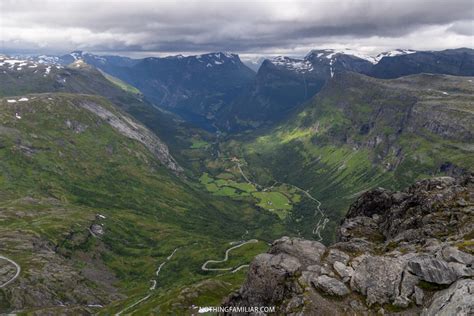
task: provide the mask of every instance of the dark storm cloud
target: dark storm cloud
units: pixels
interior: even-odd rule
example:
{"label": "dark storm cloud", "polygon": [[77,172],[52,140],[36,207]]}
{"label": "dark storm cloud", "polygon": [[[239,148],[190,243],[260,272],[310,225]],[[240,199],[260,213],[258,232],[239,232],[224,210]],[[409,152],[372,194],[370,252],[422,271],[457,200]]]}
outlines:
{"label": "dark storm cloud", "polygon": [[460,46],[472,46],[474,6],[471,0],[392,1],[384,0],[344,1],[258,1],[161,1],[139,0],[132,1],[100,0],[46,0],[42,1],[24,0],[0,0],[0,13],[1,51],[30,51],[54,52],[78,49],[97,51],[189,53],[196,52],[226,50],[250,54],[287,52],[298,53],[313,47],[324,45],[337,46],[350,46],[367,50],[379,50],[398,47],[422,49],[436,49]]}

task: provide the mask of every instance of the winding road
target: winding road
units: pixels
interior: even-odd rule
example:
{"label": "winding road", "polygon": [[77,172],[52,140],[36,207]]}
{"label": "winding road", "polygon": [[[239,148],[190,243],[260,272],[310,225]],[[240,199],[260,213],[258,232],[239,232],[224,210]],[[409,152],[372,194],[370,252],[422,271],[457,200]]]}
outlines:
{"label": "winding road", "polygon": [[131,309],[132,308],[136,306],[142,302],[146,300],[151,297],[151,293],[141,299],[137,301],[131,305],[130,305],[124,309],[114,315],[120,315],[126,311]]}
{"label": "winding road", "polygon": [[251,240],[246,241],[239,244],[235,246],[231,247],[226,250],[224,259],[222,260],[209,260],[204,263],[201,268],[204,271],[228,271],[233,270],[232,273],[234,273],[246,266],[249,266],[247,265],[242,265],[234,269],[233,267],[225,268],[207,268],[207,265],[211,263],[220,263],[228,261],[229,255],[230,252],[235,249],[243,246],[250,243],[256,243],[259,241],[255,239],[251,239]]}
{"label": "winding road", "polygon": [[231,273],[235,273],[244,268],[249,267],[249,265],[247,264],[243,264],[245,265],[242,265],[231,271]]}
{"label": "winding road", "polygon": [[[242,169],[242,164],[238,160],[236,164],[242,177],[250,184],[263,191],[271,190],[276,184],[280,183],[292,187],[301,192],[316,203],[315,218],[319,213],[320,217],[313,230],[312,233],[318,236],[319,241],[323,240],[321,234],[329,220],[321,208],[322,203],[311,195],[308,191],[292,184],[275,181],[270,187],[264,187],[257,183],[251,181],[245,174]],[[243,241],[229,248],[225,252],[224,260],[208,260],[200,267],[204,271],[230,271],[230,273],[235,273],[249,266],[248,264],[244,264],[237,267],[217,268],[207,268],[208,264],[228,262],[229,257],[229,253],[233,250],[250,243],[257,243],[258,239],[252,239],[247,241]],[[151,297],[152,293],[147,293],[149,294],[126,307],[115,315],[119,315],[131,309]],[[163,267],[174,255],[179,248],[178,246],[166,259],[166,260],[159,265],[155,273],[156,277],[158,277]],[[0,256],[0,259],[4,259],[8,260],[16,265],[18,269],[17,274],[14,278],[0,287],[2,287],[11,282],[18,276],[20,267],[16,263],[4,257]],[[155,290],[157,283],[156,279],[152,279],[151,282],[150,292]],[[234,160],[230,158],[219,158],[226,160]],[[249,233],[247,230],[242,237]]]}
{"label": "winding road", "polygon": [[314,216],[316,217],[318,213],[321,215],[312,232],[314,234],[318,236],[320,242],[323,239],[321,235],[321,233],[325,228],[326,224],[329,222],[329,218],[326,215],[321,209],[320,206],[321,208],[322,203],[311,195],[308,191],[302,189],[297,186],[289,184],[292,186],[296,189],[302,192],[310,199],[317,203],[317,205]]}
{"label": "winding road", "polygon": [[[126,311],[127,311],[141,303],[151,297],[152,293],[149,293],[149,294],[139,300],[128,306],[123,309],[114,315],[120,315]],[[170,260],[171,260],[180,247],[176,247],[173,251],[166,259],[166,260],[159,265],[155,273],[156,277],[158,277],[164,265]],[[156,279],[149,280],[152,284],[150,288],[149,287],[149,291],[153,291],[156,289],[157,281]]]}
{"label": "winding road", "polygon": [[0,259],[1,259],[5,260],[14,265],[16,269],[16,273],[15,274],[11,279],[4,283],[0,285],[0,288],[2,288],[13,282],[19,275],[21,271],[21,267],[14,261],[4,256],[0,255]]}

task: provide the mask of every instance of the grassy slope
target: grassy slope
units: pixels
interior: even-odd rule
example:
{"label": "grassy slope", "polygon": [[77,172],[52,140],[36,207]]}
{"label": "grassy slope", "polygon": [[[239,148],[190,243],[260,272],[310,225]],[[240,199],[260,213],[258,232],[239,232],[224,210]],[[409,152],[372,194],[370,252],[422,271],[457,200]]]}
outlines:
{"label": "grassy slope", "polygon": [[[84,63],[80,63],[63,68],[51,67],[50,71],[46,73],[47,65],[40,65],[36,68],[24,68],[21,72],[5,68],[5,72],[0,71],[0,96],[19,96],[30,93],[60,92],[99,95],[105,97],[123,110],[131,115],[154,132],[169,146],[171,151],[187,145],[186,139],[189,134],[189,127],[182,122],[177,121],[174,115],[161,111],[137,93],[133,87],[119,84],[111,77]],[[187,163],[178,155],[177,159],[182,163]]]}
{"label": "grassy slope", "polygon": [[101,72],[106,79],[113,83],[120,88],[125,91],[136,95],[140,95],[141,94],[140,90],[133,86],[117,78],[102,71]]}
{"label": "grassy slope", "polygon": [[[112,104],[100,97],[64,94],[28,95],[30,101],[11,104],[0,98],[0,208],[9,210],[3,218],[0,235],[7,235],[13,231],[20,231],[25,235],[35,236],[54,245],[59,253],[82,267],[81,254],[92,254],[104,261],[106,265],[118,278],[116,286],[126,294],[139,296],[146,293],[157,266],[177,247],[182,247],[160,276],[156,296],[162,296],[171,291],[210,277],[216,273],[200,271],[200,266],[208,259],[221,258],[230,241],[239,240],[246,229],[250,231],[249,236],[269,240],[283,233],[273,217],[258,213],[246,204],[238,205],[224,198],[213,197],[203,192],[193,183],[175,176],[158,163],[142,145],[121,135],[93,114],[77,106],[80,100],[89,99],[112,111],[117,111]],[[35,253],[9,252],[7,243],[1,250],[20,261],[25,275],[34,264]],[[106,232],[100,240],[89,236],[88,229],[99,212],[107,217],[102,221]],[[241,281],[243,274],[239,274],[233,278],[234,285]],[[241,260],[248,261],[255,252],[249,247],[249,255]],[[228,293],[226,288],[215,294],[220,298]],[[67,121],[72,122],[72,126],[82,126],[86,129],[68,128]],[[157,308],[165,299],[157,299],[153,308]],[[22,119],[16,119],[14,113],[21,113]],[[119,309],[123,306],[118,302],[113,309]],[[26,215],[17,217],[18,212]]]}
{"label": "grassy slope", "polygon": [[[152,129],[175,149],[174,154],[183,165],[193,169],[196,177],[207,171],[224,186],[223,195],[235,195],[227,188],[240,189],[236,203],[219,196],[202,193],[204,186],[175,177],[159,166],[141,145],[117,135],[104,124],[95,126],[92,114],[79,111],[76,121],[90,120],[86,132],[78,133],[65,129],[65,121],[75,113],[72,99],[90,97],[54,94],[53,101],[39,95],[38,106],[27,103],[8,104],[3,101],[1,111],[8,111],[2,124],[0,146],[1,163],[0,184],[1,208],[11,210],[5,221],[4,235],[16,229],[40,236],[58,246],[60,253],[81,266],[82,253],[92,253],[101,258],[119,278],[117,285],[130,297],[106,307],[105,312],[116,312],[146,295],[155,270],[176,247],[180,247],[173,259],[165,264],[152,297],[137,307],[137,312],[180,312],[190,304],[210,305],[240,284],[246,269],[234,274],[201,271],[200,266],[208,259],[221,259],[229,241],[239,240],[245,231],[249,230],[248,238],[271,240],[284,234],[299,234],[313,239],[314,217],[314,203],[285,186],[276,186],[276,190],[295,200],[290,215],[280,222],[269,211],[255,211],[255,200],[244,194],[247,188],[234,164],[215,159],[218,155],[239,157],[245,164],[243,168],[248,177],[262,186],[271,186],[275,179],[307,189],[322,202],[331,220],[322,234],[326,243],[330,242],[340,218],[357,193],[375,186],[398,187],[417,178],[435,173],[441,163],[449,161],[459,166],[472,166],[472,146],[464,139],[458,142],[423,129],[408,129],[395,137],[397,129],[414,107],[422,112],[447,103],[446,115],[451,118],[472,116],[472,92],[467,80],[461,84],[453,78],[438,82],[415,76],[408,80],[381,81],[358,76],[328,87],[296,116],[281,126],[257,135],[248,135],[219,144],[211,136],[170,120],[137,96],[122,92],[91,69],[52,70],[50,81],[34,80],[27,76],[22,79],[0,87],[0,95],[19,95],[30,92],[60,91],[103,95]],[[264,250],[265,244],[251,245],[237,249],[228,264],[234,266],[250,260],[253,255]],[[105,214],[106,235],[100,240],[88,237],[87,229],[95,220],[95,213]],[[64,76],[63,70],[70,73],[65,86],[55,86],[54,79],[56,75]],[[14,112],[26,106],[24,117],[35,120],[14,120]],[[32,256],[17,254],[22,264],[28,267]],[[19,211],[28,215],[20,220],[15,217]],[[364,124],[369,124],[369,133],[362,133]],[[96,99],[105,106],[112,107],[104,99]],[[372,142],[377,136],[383,140],[377,144]],[[449,89],[449,97],[440,92]],[[189,293],[200,293],[195,298]],[[398,153],[401,147],[403,160]]]}
{"label": "grassy slope", "polygon": [[[246,135],[224,143],[220,151],[243,158],[248,162],[250,172],[257,181],[268,184],[275,180],[294,184],[308,190],[321,201],[331,220],[324,233],[326,242],[333,240],[334,229],[348,206],[362,191],[378,186],[393,188],[403,187],[417,179],[439,173],[441,164],[448,162],[462,168],[470,168],[474,165],[472,141],[472,136],[468,131],[473,129],[473,92],[472,78],[422,75],[408,77],[396,80],[378,80],[355,74],[349,74],[333,81],[295,116],[287,122],[271,130],[254,135]],[[303,216],[306,220],[293,222],[306,237],[311,237],[312,214],[304,203],[294,211],[295,217]],[[444,123],[451,124],[451,134],[443,135]],[[441,123],[436,131],[428,126],[430,122]]]}

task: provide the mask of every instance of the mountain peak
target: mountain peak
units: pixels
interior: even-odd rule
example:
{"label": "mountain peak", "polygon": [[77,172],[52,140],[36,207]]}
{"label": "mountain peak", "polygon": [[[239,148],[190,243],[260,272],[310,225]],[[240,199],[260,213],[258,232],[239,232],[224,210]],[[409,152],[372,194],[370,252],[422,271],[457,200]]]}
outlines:
{"label": "mountain peak", "polygon": [[70,64],[70,67],[81,69],[93,69],[93,67],[87,63],[81,58],[77,58],[74,62]]}
{"label": "mountain peak", "polygon": [[339,55],[346,55],[354,57],[361,59],[366,60],[374,64],[376,63],[376,59],[373,57],[363,53],[347,48],[343,49],[328,49],[312,50],[303,58],[307,60],[324,59],[329,59],[329,60],[333,59]]}
{"label": "mountain peak", "polygon": [[202,55],[191,56],[199,59],[202,58],[207,58],[221,60],[227,60],[225,59],[234,60],[240,60],[239,56],[237,54],[226,52],[210,52],[212,53],[200,54]]}
{"label": "mountain peak", "polygon": [[403,55],[412,54],[418,52],[414,50],[404,49],[394,49],[396,50],[386,51],[388,52],[383,52],[379,54],[375,57],[376,62],[378,63],[382,58],[387,57],[391,57]]}
{"label": "mountain peak", "polygon": [[75,61],[76,60],[80,58],[84,55],[84,52],[80,50],[76,50],[72,52],[69,55],[73,57]]}
{"label": "mountain peak", "polygon": [[286,69],[302,73],[308,72],[313,70],[313,66],[311,62],[305,59],[300,59],[292,58],[284,56],[277,56],[270,59],[269,60],[270,63],[276,66],[285,68]]}

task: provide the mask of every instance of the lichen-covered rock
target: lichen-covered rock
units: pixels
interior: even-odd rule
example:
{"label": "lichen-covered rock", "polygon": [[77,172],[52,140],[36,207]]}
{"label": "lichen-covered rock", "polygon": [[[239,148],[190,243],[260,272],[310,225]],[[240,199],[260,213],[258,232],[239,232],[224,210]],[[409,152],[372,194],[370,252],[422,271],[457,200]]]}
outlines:
{"label": "lichen-covered rock", "polygon": [[410,272],[416,275],[421,279],[428,282],[439,284],[450,284],[462,277],[467,276],[474,276],[474,270],[466,265],[455,262],[448,262],[428,256],[424,255],[413,259],[408,264],[408,268]]}
{"label": "lichen-covered rock", "polygon": [[335,263],[334,261],[333,267],[336,273],[342,278],[343,282],[348,282],[352,277],[354,273],[354,269],[351,267],[347,266],[344,264],[340,262],[336,261]]}
{"label": "lichen-covered rock", "polygon": [[275,255],[269,254],[262,254],[257,256],[253,261],[249,267],[249,277],[238,294],[235,295],[234,300],[237,301],[239,297],[243,299],[236,306],[243,304],[258,304],[262,302],[267,303],[283,300],[288,291],[296,290],[297,286],[287,281],[295,277],[301,266],[300,262],[296,258],[283,253]]}
{"label": "lichen-covered rock", "polygon": [[340,296],[344,296],[350,293],[349,289],[347,288],[345,284],[336,279],[329,277],[325,275],[322,275],[312,280],[312,284],[317,288],[324,292],[325,293],[331,295]]}
{"label": "lichen-covered rock", "polygon": [[468,316],[474,314],[474,280],[470,279],[462,279],[454,283],[447,289],[439,292],[435,294],[429,307],[423,310],[422,316],[429,316],[433,315],[440,316],[448,316],[455,315],[459,316],[463,315]]}
{"label": "lichen-covered rock", "polygon": [[354,268],[354,273],[351,282],[351,288],[367,297],[367,302],[370,306],[376,303],[381,304],[388,303],[392,301],[398,296],[399,286],[404,268],[404,264],[401,260],[388,257],[365,255],[358,265]]}
{"label": "lichen-covered rock", "polygon": [[97,224],[92,224],[90,228],[91,231],[94,236],[100,236],[104,234],[104,230],[102,226],[103,225]]}
{"label": "lichen-covered rock", "polygon": [[247,280],[240,291],[227,299],[223,305],[243,306],[276,305],[280,314],[306,315],[391,314],[391,310],[401,310],[402,315],[469,315],[474,314],[474,280],[472,245],[472,234],[474,230],[474,176],[468,175],[458,179],[443,177],[420,181],[403,192],[392,192],[380,188],[362,195],[352,206],[337,232],[338,242],[328,248],[318,242],[286,237],[275,241],[268,253],[256,257],[250,267]]}
{"label": "lichen-covered rock", "polygon": [[443,259],[447,261],[448,262],[457,262],[462,264],[474,266],[474,256],[470,254],[461,251],[455,247],[449,246],[443,248],[441,252]]}
{"label": "lichen-covered rock", "polygon": [[319,262],[321,257],[325,252],[326,248],[323,244],[317,241],[313,241],[296,238],[282,237],[281,239],[277,240],[273,243],[272,247],[269,253],[285,253],[289,255],[296,256],[302,261],[309,262]]}

